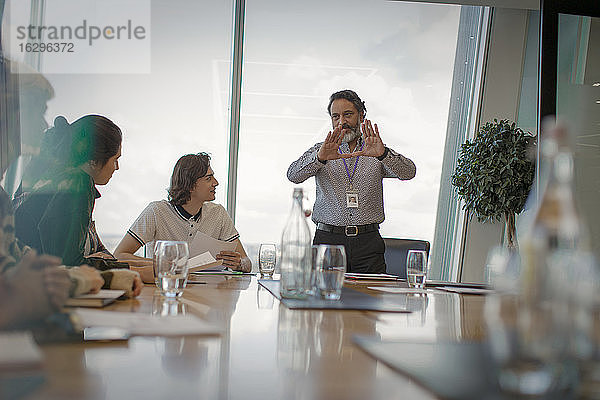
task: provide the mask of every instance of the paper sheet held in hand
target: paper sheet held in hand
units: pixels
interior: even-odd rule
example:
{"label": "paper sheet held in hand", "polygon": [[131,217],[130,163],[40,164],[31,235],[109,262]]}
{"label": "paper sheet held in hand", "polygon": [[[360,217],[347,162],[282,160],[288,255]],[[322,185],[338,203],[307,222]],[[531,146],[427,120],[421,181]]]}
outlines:
{"label": "paper sheet held in hand", "polygon": [[190,257],[194,257],[200,255],[204,253],[209,252],[213,258],[222,251],[235,251],[237,244],[234,242],[228,242],[215,239],[205,234],[198,232],[195,236],[193,240],[189,245],[189,251]]}
{"label": "paper sheet held in hand", "polygon": [[222,260],[216,260],[208,251],[206,252],[191,258],[188,261],[188,272],[194,272],[206,270],[215,271],[220,271],[226,268],[222,266]]}
{"label": "paper sheet held in hand", "polygon": [[235,251],[237,244],[234,242],[227,242],[215,239],[205,234],[198,232],[189,246],[190,259],[188,260],[189,272],[192,272],[205,270],[220,271],[224,269],[221,259],[218,261],[214,258],[222,251]]}

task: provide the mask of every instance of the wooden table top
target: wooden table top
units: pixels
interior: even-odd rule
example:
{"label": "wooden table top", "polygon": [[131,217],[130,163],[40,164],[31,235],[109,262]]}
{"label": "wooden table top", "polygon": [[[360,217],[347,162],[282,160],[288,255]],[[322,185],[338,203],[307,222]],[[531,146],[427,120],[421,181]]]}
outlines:
{"label": "wooden table top", "polygon": [[394,399],[431,399],[435,397],[410,379],[392,370],[369,356],[352,342],[353,335],[365,335],[388,339],[440,340],[465,341],[481,340],[486,334],[482,315],[485,298],[480,296],[438,292],[426,295],[383,294],[369,289],[363,283],[346,285],[377,296],[391,296],[411,309],[412,313],[387,313],[348,311],[318,311],[290,310],[283,306],[251,276],[209,276],[200,278],[205,284],[188,285],[183,296],[184,302],[166,303],[154,287],[147,285],[137,299],[117,302],[104,309],[160,315],[193,314],[224,329],[221,336],[157,337],[132,337],[127,342],[45,345],[46,382],[27,397],[34,399],[123,399],[127,398],[162,399]]}

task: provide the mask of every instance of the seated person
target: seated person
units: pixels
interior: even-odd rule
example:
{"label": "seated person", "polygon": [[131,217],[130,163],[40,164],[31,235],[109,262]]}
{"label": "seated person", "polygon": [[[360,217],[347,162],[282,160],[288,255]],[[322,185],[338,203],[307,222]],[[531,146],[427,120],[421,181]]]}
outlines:
{"label": "seated person", "polygon": [[34,251],[30,251],[24,257],[14,237],[13,215],[9,197],[0,186],[0,329],[17,328],[29,322],[40,320],[61,308],[67,299],[71,282],[67,271],[58,267],[60,260],[55,257],[45,256],[37,256]]}
{"label": "seated person", "polygon": [[149,204],[132,225],[115,250],[115,256],[120,260],[136,266],[152,266],[152,259],[133,255],[140,247],[158,240],[176,240],[191,243],[198,232],[222,241],[235,242],[237,246],[234,252],[222,251],[215,258],[222,261],[223,265],[232,269],[247,272],[251,271],[252,265],[239,239],[239,235],[224,207],[212,202],[215,198],[215,191],[218,183],[210,166],[210,156],[205,153],[185,155],[178,160],[174,168],[168,192],[169,200],[155,201]]}
{"label": "seated person", "polygon": [[[100,269],[109,269],[119,263],[89,258],[91,256],[104,258],[111,257],[98,239],[92,220],[92,213],[96,199],[100,196],[95,186],[107,184],[118,167],[118,159],[121,154],[121,131],[110,119],[97,115],[87,115],[70,124],[62,117],[57,117],[54,122],[54,127],[44,134],[40,156],[32,162],[26,175],[19,195],[15,200],[15,230],[18,240],[42,253],[46,253],[61,258],[64,265],[73,266],[89,263],[95,266],[101,261]],[[129,295],[137,296],[141,291],[142,283],[137,273],[125,270],[113,270],[105,276],[109,287],[128,286],[119,288],[127,290]]]}
{"label": "seated person", "polygon": [[131,296],[133,284],[133,271],[124,270],[99,272],[95,269],[85,265],[68,269],[60,265],[60,259],[49,255],[38,256],[35,250],[20,246],[14,235],[14,218],[10,200],[6,192],[0,186],[0,329],[9,329],[23,327],[28,324],[41,320],[61,308],[69,296],[98,292],[102,286],[108,283],[107,287],[128,290]]}
{"label": "seated person", "polygon": [[21,249],[14,236],[14,231],[12,211],[7,194],[0,187],[0,329],[9,329],[22,328],[42,320],[51,314],[60,310],[69,296],[98,292],[103,285],[107,288],[126,290],[128,295],[132,296],[134,272],[127,270],[113,270],[100,272],[95,269],[85,265],[68,269],[60,265],[60,259],[54,256],[44,255],[38,256],[35,250],[27,248]]}

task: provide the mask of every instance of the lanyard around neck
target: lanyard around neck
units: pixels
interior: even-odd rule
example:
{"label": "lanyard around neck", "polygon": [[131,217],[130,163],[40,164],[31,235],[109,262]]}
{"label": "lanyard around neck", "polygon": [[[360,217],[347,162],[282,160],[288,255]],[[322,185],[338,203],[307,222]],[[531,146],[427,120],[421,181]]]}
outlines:
{"label": "lanyard around neck", "polygon": [[[357,156],[354,165],[351,175],[348,166],[345,159],[343,157],[342,160],[344,164],[350,187],[351,189],[352,187],[352,183],[357,167],[358,161],[360,156]],[[363,150],[363,145],[365,144],[361,143],[360,150]],[[356,145],[354,150],[356,151],[358,144]],[[339,150],[341,154],[341,146]]]}

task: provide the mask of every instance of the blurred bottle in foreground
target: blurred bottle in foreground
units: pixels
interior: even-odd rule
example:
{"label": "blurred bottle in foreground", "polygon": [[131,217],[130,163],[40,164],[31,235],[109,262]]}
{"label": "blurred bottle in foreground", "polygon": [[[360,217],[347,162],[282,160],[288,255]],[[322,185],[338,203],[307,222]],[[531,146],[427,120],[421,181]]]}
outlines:
{"label": "blurred bottle in foreground", "polygon": [[[496,322],[490,326],[490,339],[495,358],[499,362],[498,379],[501,389],[510,393],[548,398],[568,398],[574,396],[577,389],[577,365],[590,358],[594,350],[593,329],[593,305],[598,286],[598,277],[593,256],[589,251],[588,235],[575,203],[574,190],[574,163],[566,129],[559,125],[544,130],[541,145],[540,197],[533,190],[528,201],[529,206],[535,209],[534,217],[529,226],[521,226],[520,257],[507,256],[508,269],[514,270],[514,264],[518,262],[520,271],[510,306],[506,307],[508,296],[501,301],[496,298],[496,313],[510,310],[511,322],[507,324],[507,313],[487,320]],[[505,352],[499,344],[499,336],[506,340]],[[502,328],[498,329],[498,321],[504,322]]]}
{"label": "blurred bottle in foreground", "polygon": [[539,205],[532,225],[526,234],[521,251],[522,266],[521,298],[525,305],[538,305],[545,314],[547,305],[552,304],[551,317],[554,329],[559,331],[566,340],[555,346],[564,350],[565,356],[583,359],[590,357],[593,350],[591,330],[581,325],[583,321],[578,314],[583,313],[591,315],[591,311],[598,286],[598,277],[594,257],[590,251],[589,232],[576,207],[574,180],[574,160],[566,127],[557,125],[548,130],[542,142],[543,183]]}

